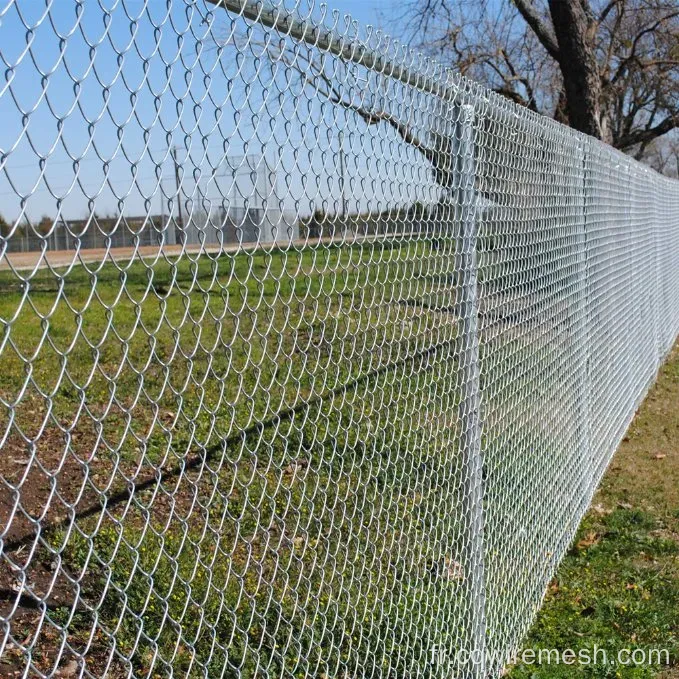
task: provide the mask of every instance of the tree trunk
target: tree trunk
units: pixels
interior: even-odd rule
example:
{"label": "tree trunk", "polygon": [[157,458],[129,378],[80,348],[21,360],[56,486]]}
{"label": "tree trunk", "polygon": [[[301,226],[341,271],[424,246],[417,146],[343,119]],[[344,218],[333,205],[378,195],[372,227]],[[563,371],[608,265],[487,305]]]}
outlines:
{"label": "tree trunk", "polygon": [[566,99],[566,109],[571,127],[607,142],[611,142],[609,127],[602,114],[601,100],[602,90],[595,50],[594,31],[582,0],[549,0],[549,6],[555,33],[559,48],[559,65],[563,76]]}

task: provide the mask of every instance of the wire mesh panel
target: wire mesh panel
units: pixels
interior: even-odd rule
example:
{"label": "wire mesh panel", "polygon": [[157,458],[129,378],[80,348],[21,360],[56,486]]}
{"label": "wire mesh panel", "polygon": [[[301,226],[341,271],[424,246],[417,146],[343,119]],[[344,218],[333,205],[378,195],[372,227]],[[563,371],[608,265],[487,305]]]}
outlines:
{"label": "wire mesh panel", "polygon": [[[586,166],[587,203],[586,207],[589,297],[589,342],[591,397],[591,445],[594,469],[593,483],[597,483],[657,369],[659,357],[659,317],[657,281],[658,261],[656,233],[666,228],[664,224],[654,222],[653,201],[649,193],[649,172],[624,157],[612,158],[598,147],[590,152]],[[676,335],[676,317],[671,320],[673,327],[673,340]],[[653,174],[654,181],[662,186],[663,180]],[[671,248],[671,237],[665,244]]]}
{"label": "wire mesh panel", "polygon": [[303,4],[292,10],[246,0],[128,0],[40,4],[16,0],[1,8],[0,49],[6,72],[0,93],[0,228],[0,482],[0,668],[9,676],[254,677],[497,677],[524,635],[615,448],[679,329],[679,185],[603,145],[501,99],[382,36]]}
{"label": "wire mesh panel", "polygon": [[[584,226],[582,142],[542,119],[512,116],[504,107],[497,107],[486,114],[477,173],[478,191],[489,201],[479,216],[481,238],[479,277],[481,296],[480,319],[482,358],[481,384],[483,411],[484,517],[487,581],[488,639],[491,650],[503,652],[517,647],[560,558],[572,537],[586,502],[588,461],[582,407],[585,398],[583,376],[586,371]],[[500,657],[493,670],[502,669]]]}

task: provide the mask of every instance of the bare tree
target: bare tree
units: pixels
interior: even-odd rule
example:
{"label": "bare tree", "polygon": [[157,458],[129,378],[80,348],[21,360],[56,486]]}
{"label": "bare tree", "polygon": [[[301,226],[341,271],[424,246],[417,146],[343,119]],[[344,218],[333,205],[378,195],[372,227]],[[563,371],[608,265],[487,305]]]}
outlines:
{"label": "bare tree", "polygon": [[669,134],[655,140],[646,146],[644,153],[646,162],[652,167],[658,171],[669,176],[679,178],[679,135],[675,134]]}
{"label": "bare tree", "polygon": [[327,102],[334,108],[350,113],[369,129],[378,126],[387,127],[403,142],[427,161],[431,168],[435,183],[441,188],[443,197],[449,195],[455,184],[456,168],[454,121],[428,115],[429,110],[418,97],[437,97],[418,92],[404,85],[398,94],[388,88],[400,86],[389,79],[311,46],[288,39],[274,39],[274,34],[266,32],[259,36],[250,33],[230,39],[238,52],[244,53],[249,50],[257,55],[259,63],[264,55],[271,70],[270,79],[281,78],[281,89],[287,89],[294,79],[300,87],[298,94],[305,92],[311,101]]}
{"label": "bare tree", "polygon": [[[548,115],[640,158],[652,158],[667,171],[668,162],[659,160],[659,148],[667,156],[666,146],[656,142],[679,127],[679,7],[670,0],[600,0],[411,0],[402,18],[407,18],[421,46],[445,64],[533,111]],[[311,99],[330,103],[333,108],[351,113],[367,127],[387,127],[429,163],[435,182],[442,190],[441,198],[445,203],[455,182],[454,130],[431,124],[437,115],[418,120],[403,102],[394,104],[400,97],[380,96],[379,83],[371,88],[361,82],[354,65],[309,46],[252,29],[244,36],[229,32],[222,46],[237,45],[237,57],[250,52],[261,69],[263,55],[272,69],[271,78],[282,77],[284,86],[294,78]]]}
{"label": "bare tree", "polygon": [[407,18],[414,38],[430,53],[435,53],[438,59],[528,108],[553,117],[641,158],[654,140],[679,127],[679,7],[675,0],[501,0],[413,0],[405,9],[402,19]]}

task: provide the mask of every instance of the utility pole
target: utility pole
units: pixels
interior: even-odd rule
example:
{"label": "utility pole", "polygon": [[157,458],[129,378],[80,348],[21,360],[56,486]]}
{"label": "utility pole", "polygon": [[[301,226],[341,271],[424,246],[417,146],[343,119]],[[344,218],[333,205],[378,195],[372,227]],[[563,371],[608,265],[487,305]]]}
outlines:
{"label": "utility pole", "polygon": [[344,236],[348,232],[346,221],[348,210],[347,201],[345,193],[345,169],[344,146],[344,129],[339,129],[339,159],[340,181],[341,207],[341,211],[340,216],[342,220],[342,232]]}
{"label": "utility pole", "polygon": [[26,212],[24,213],[25,225],[24,229],[25,241],[25,250],[26,252],[30,251],[30,235],[31,225],[30,221]]}
{"label": "utility pole", "polygon": [[339,153],[340,175],[340,188],[342,205],[341,210],[341,215],[342,217],[346,216],[347,210],[345,192],[345,173],[344,150],[344,131],[340,128],[339,135]]}
{"label": "utility pole", "polygon": [[181,234],[182,244],[185,240],[184,223],[182,212],[182,203],[180,193],[180,170],[177,155],[177,151],[176,147],[172,147],[171,153],[174,165],[174,169],[178,210],[178,220]]}

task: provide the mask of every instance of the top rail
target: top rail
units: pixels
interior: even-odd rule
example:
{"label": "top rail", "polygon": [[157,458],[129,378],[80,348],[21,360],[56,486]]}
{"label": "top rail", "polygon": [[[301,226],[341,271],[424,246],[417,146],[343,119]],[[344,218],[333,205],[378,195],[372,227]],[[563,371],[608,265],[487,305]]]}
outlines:
{"label": "top rail", "polygon": [[[267,0],[205,0],[210,4],[221,8],[270,28],[274,28],[282,33],[322,50],[336,55],[348,61],[386,75],[426,93],[437,95],[447,100],[462,103],[462,90],[451,83],[445,83],[422,73],[409,69],[382,56],[360,41],[350,40],[336,34],[330,29],[312,24],[294,13],[273,4]],[[453,80],[454,72],[437,65],[440,77]]]}

